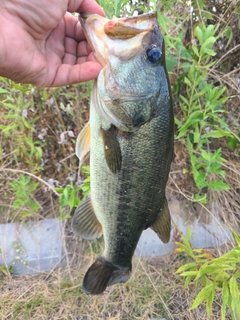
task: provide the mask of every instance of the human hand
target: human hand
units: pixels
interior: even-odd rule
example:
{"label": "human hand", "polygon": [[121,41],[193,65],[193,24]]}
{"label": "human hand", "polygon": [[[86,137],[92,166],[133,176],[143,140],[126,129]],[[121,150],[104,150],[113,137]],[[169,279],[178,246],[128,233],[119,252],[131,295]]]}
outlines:
{"label": "human hand", "polygon": [[62,86],[89,80],[96,78],[101,69],[101,65],[95,60],[91,49],[87,42],[78,19],[68,12],[86,12],[104,15],[104,13],[100,6],[93,0],[43,0],[40,2],[36,0],[0,0],[0,75],[11,79],[16,82],[29,83],[33,84],[39,87],[56,86]]}

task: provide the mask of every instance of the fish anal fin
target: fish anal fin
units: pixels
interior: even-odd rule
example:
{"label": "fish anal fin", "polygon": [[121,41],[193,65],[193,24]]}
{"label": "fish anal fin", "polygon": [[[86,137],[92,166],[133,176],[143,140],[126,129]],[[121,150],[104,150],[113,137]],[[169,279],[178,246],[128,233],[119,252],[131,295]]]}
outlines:
{"label": "fish anal fin", "polygon": [[101,134],[103,141],[104,152],[105,158],[109,168],[113,173],[117,173],[121,168],[121,160],[122,162],[121,150],[120,145],[117,139],[117,130],[118,130],[115,126],[111,125],[111,127],[107,130],[101,129]]}
{"label": "fish anal fin", "polygon": [[77,138],[75,150],[76,155],[77,155],[80,160],[80,167],[88,154],[90,150],[90,126],[89,121],[84,127],[79,134]]}
{"label": "fish anal fin", "polygon": [[82,202],[80,206],[76,208],[72,221],[72,229],[74,233],[80,236],[85,239],[90,240],[92,240],[98,238],[102,235],[102,226],[98,220],[95,214],[92,204],[90,195],[88,195]]}
{"label": "fish anal fin", "polygon": [[101,294],[106,288],[108,286],[118,283],[124,283],[129,279],[130,275],[131,268],[122,268],[114,265],[106,260],[102,257],[99,257],[92,265],[88,270],[84,278],[83,283],[83,288],[86,293],[91,294]]}
{"label": "fish anal fin", "polygon": [[169,242],[171,230],[171,219],[169,210],[167,200],[165,199],[163,208],[160,213],[155,220],[151,226],[151,227],[158,235],[162,242],[166,243]]}

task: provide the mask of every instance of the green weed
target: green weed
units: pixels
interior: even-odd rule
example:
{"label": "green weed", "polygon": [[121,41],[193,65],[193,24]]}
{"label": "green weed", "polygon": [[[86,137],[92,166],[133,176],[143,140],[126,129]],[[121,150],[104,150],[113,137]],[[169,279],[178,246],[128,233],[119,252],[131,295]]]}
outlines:
{"label": "green weed", "polygon": [[218,28],[211,25],[205,26],[201,25],[196,28],[196,33],[199,44],[193,44],[189,52],[192,57],[192,62],[191,66],[185,64],[185,70],[189,69],[183,79],[185,87],[185,95],[180,95],[180,106],[183,117],[182,121],[174,119],[179,128],[179,132],[176,139],[181,139],[185,138],[187,142],[187,148],[190,156],[192,176],[199,190],[194,199],[200,200],[203,204],[207,202],[206,193],[206,186],[217,191],[230,189],[229,187],[223,180],[225,173],[221,165],[225,160],[221,156],[221,148],[214,151],[211,148],[211,140],[223,137],[234,137],[228,125],[222,116],[225,112],[222,105],[229,99],[224,94],[227,87],[220,87],[208,82],[208,69],[215,63],[210,60],[215,54],[213,46],[217,40],[215,34]]}
{"label": "green weed", "polygon": [[66,219],[71,217],[70,213],[74,208],[79,206],[81,202],[80,197],[80,191],[83,198],[87,196],[90,191],[90,170],[89,166],[82,166],[82,173],[85,178],[82,185],[80,186],[76,186],[72,184],[69,184],[64,187],[61,188],[57,187],[54,189],[58,192],[59,196],[59,203],[60,213],[59,218],[62,220]]}
{"label": "green weed", "polygon": [[182,243],[176,242],[178,247],[175,251],[186,253],[192,260],[192,262],[182,265],[177,271],[181,276],[185,277],[185,288],[193,281],[197,284],[201,283],[202,287],[203,286],[195,298],[190,310],[194,309],[204,302],[206,302],[206,309],[209,320],[212,313],[212,305],[217,292],[221,292],[221,296],[222,300],[221,315],[222,320],[225,320],[227,308],[228,308],[234,320],[240,316],[240,308],[239,304],[240,294],[240,287],[239,283],[240,277],[240,238],[233,230],[232,233],[237,245],[228,252],[218,258],[214,258],[203,250],[201,249],[193,249],[189,241],[191,236],[191,232],[189,228],[187,237],[182,236]]}
{"label": "green weed", "polygon": [[84,199],[90,192],[90,168],[91,167],[83,165],[85,166],[82,166],[82,173],[85,178],[81,187],[82,192]]}
{"label": "green weed", "polygon": [[38,121],[38,117],[33,117],[29,120],[27,116],[34,104],[31,92],[32,86],[28,85],[22,85],[14,83],[11,81],[0,77],[0,81],[4,83],[4,88],[0,88],[0,110],[4,113],[0,122],[0,128],[2,137],[5,139],[2,145],[2,151],[14,153],[14,160],[16,163],[20,162],[24,157],[25,163],[33,167],[38,171],[40,167],[40,162],[42,155],[42,150],[39,141],[33,141],[34,124]]}
{"label": "green weed", "polygon": [[55,190],[59,193],[60,197],[59,202],[60,210],[60,214],[59,216],[60,220],[63,220],[71,217],[70,212],[71,214],[72,209],[80,205],[80,200],[78,195],[78,191],[81,190],[81,187],[77,187],[72,184],[68,184],[63,188],[55,188]]}
{"label": "green weed", "polygon": [[106,14],[107,18],[111,19],[114,17],[112,16],[118,17],[122,16],[124,14],[132,15],[134,12],[136,8],[138,11],[147,12],[151,10],[156,10],[156,6],[157,2],[158,1],[154,0],[150,2],[142,0],[138,1],[138,2],[137,6],[132,4],[130,5],[128,0],[109,0],[111,1],[103,0],[98,0],[97,2],[102,6]]}
{"label": "green weed", "polygon": [[38,186],[38,183],[31,182],[31,176],[21,175],[19,179],[11,182],[10,183],[11,188],[15,195],[16,199],[13,203],[13,208],[16,209],[21,208],[22,214],[21,212],[22,217],[24,217],[30,215],[34,213],[37,213],[40,208],[39,204],[35,201],[31,199],[31,196]]}
{"label": "green weed", "polygon": [[109,0],[111,1],[104,0],[100,0],[98,1],[97,1],[100,5],[101,6],[103,7],[107,17],[110,18],[111,18],[114,16],[119,17],[120,15],[121,10],[123,6],[127,4],[128,1],[126,0]]}

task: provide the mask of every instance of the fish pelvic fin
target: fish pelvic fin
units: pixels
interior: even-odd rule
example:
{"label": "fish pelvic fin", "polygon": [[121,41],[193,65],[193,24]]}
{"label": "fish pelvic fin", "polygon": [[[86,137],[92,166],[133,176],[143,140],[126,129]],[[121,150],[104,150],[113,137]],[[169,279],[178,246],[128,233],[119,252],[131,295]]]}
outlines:
{"label": "fish pelvic fin", "polygon": [[114,265],[106,260],[102,257],[99,257],[91,266],[88,270],[84,278],[83,283],[83,288],[86,293],[95,295],[100,294],[107,288],[105,287],[118,283],[123,283],[128,280],[130,276],[131,268],[122,268]]}
{"label": "fish pelvic fin", "polygon": [[105,158],[109,168],[113,173],[117,173],[121,168],[122,158],[120,145],[117,139],[117,130],[118,130],[115,126],[111,125],[111,127],[107,130],[101,129],[101,134],[103,142],[104,152]]}
{"label": "fish pelvic fin", "polygon": [[90,193],[82,202],[80,206],[76,208],[72,221],[72,229],[74,233],[80,236],[85,239],[89,240],[93,240],[100,237],[102,234],[102,226],[98,220],[96,216],[93,208]]}
{"label": "fish pelvic fin", "polygon": [[165,243],[169,242],[171,230],[171,218],[169,210],[168,205],[166,198],[165,199],[162,211],[161,212],[157,217],[151,227],[157,234],[161,240],[161,241]]}
{"label": "fish pelvic fin", "polygon": [[78,157],[80,161],[80,168],[83,163],[86,157],[90,151],[90,123],[88,122],[84,127],[79,134],[77,138],[75,149],[75,152]]}

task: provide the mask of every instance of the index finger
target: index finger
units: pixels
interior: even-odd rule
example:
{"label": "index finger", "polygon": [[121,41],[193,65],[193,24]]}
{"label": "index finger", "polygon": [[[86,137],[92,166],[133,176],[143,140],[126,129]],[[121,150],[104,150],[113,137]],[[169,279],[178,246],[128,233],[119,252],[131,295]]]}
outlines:
{"label": "index finger", "polygon": [[79,1],[69,0],[68,7],[68,11],[71,12],[77,12],[79,13],[84,12],[88,13],[97,14],[103,16],[105,16],[105,14],[102,8],[99,6],[95,0],[85,0]]}

